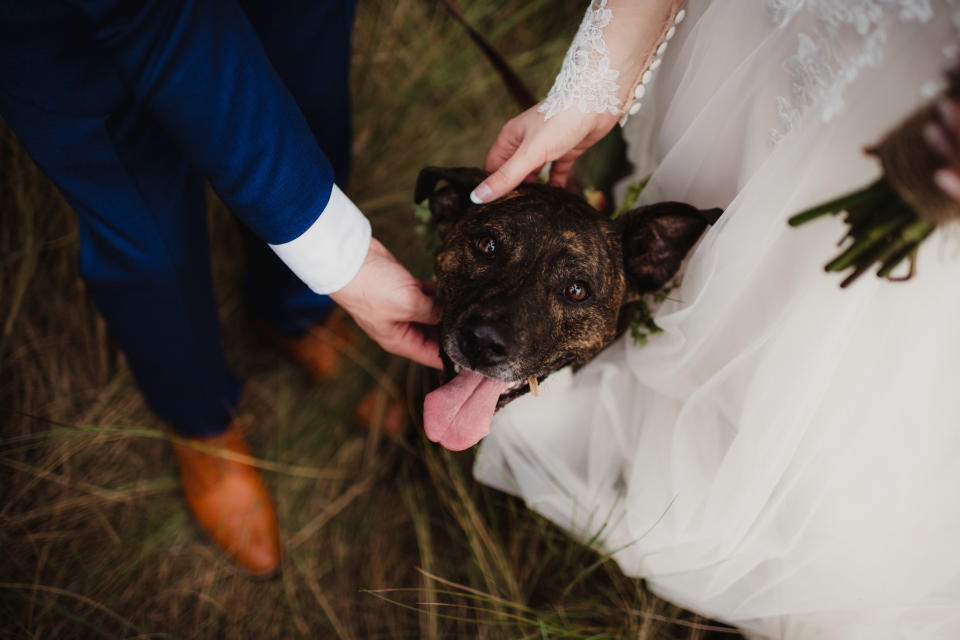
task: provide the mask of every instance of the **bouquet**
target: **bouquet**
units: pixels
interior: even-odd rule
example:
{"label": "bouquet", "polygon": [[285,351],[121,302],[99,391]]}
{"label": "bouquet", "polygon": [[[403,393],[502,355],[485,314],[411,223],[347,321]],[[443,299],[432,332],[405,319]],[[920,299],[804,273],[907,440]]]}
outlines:
{"label": "bouquet", "polygon": [[[960,218],[960,204],[935,183],[934,174],[945,166],[956,169],[960,163],[960,125],[955,101],[960,99],[960,66],[947,73],[948,85],[941,98],[922,107],[902,122],[866,152],[878,157],[883,170],[882,177],[866,187],[795,215],[789,219],[790,226],[798,226],[824,215],[843,213],[848,230],[838,244],[850,243],[842,252],[824,267],[829,272],[853,269],[840,285],[845,288],[874,266],[878,277],[890,280],[907,280],[915,274],[916,254],[921,244],[940,226]],[[894,272],[905,261],[908,266],[906,273]]]}

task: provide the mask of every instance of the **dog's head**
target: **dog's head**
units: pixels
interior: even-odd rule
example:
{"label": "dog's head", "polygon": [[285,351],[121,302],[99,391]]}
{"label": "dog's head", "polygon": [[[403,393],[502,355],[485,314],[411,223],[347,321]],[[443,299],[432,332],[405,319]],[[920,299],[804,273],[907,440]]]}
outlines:
{"label": "dog's head", "polygon": [[[442,243],[435,265],[438,298],[442,305],[441,354],[452,380],[426,397],[424,415],[427,436],[453,450],[469,448],[488,432],[493,413],[562,366],[583,364],[616,338],[623,329],[622,307],[645,293],[658,291],[671,279],[705,228],[719,216],[719,210],[701,211],[684,203],[666,202],[634,210],[612,221],[563,188],[525,183],[506,196],[488,204],[474,205],[468,195],[487,175],[479,169],[427,167],[420,172],[415,193],[417,203],[429,198],[431,216]],[[442,180],[447,185],[434,190]]]}

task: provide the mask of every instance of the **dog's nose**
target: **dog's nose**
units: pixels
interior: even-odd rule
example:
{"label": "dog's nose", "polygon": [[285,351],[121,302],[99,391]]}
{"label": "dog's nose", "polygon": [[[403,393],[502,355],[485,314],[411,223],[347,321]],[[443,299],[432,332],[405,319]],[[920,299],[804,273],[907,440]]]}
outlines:
{"label": "dog's nose", "polygon": [[493,366],[501,363],[507,359],[512,341],[512,331],[507,323],[502,320],[476,315],[466,319],[460,329],[459,342],[462,353],[469,361],[472,368],[479,368]]}

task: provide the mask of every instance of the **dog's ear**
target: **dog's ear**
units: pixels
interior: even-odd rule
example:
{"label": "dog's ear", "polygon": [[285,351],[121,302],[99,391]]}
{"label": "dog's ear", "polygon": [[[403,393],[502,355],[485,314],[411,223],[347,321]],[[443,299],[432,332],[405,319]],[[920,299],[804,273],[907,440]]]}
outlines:
{"label": "dog's ear", "polygon": [[[469,197],[472,190],[487,177],[486,171],[476,168],[459,168],[425,167],[419,174],[415,189],[415,202],[419,203],[428,198],[432,222],[442,240],[450,228],[463,214],[469,208],[474,206]],[[436,185],[443,180],[448,185],[435,191]]]}
{"label": "dog's ear", "polygon": [[664,202],[632,210],[616,219],[622,237],[624,264],[628,285],[627,302],[635,299],[642,294],[658,291],[672,279],[679,269],[684,258],[696,243],[708,225],[714,224],[722,213],[721,209],[700,210],[690,205],[676,202]]}

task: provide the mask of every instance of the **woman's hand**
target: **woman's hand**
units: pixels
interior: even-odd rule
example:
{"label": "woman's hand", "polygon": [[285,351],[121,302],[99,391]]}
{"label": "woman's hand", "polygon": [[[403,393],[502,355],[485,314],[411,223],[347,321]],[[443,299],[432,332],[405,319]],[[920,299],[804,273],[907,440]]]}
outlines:
{"label": "woman's hand", "polygon": [[575,159],[609,132],[618,120],[619,116],[607,113],[581,113],[577,108],[569,108],[546,120],[536,105],[506,123],[488,154],[485,169],[492,174],[473,190],[470,198],[476,203],[489,202],[507,194],[523,181],[535,179],[545,164],[552,161],[550,184],[565,187]]}
{"label": "woman's hand", "polygon": [[928,144],[944,162],[944,166],[934,173],[934,180],[939,187],[943,191],[955,201],[960,203],[960,102],[946,98],[942,98],[937,105],[938,122],[926,125],[924,136]]}
{"label": "woman's hand", "polygon": [[[661,41],[673,26],[681,4],[680,0],[608,0],[602,7],[591,6],[584,19],[592,38],[597,38],[598,24],[605,46],[598,50],[590,39],[575,38],[548,101],[559,87],[559,94],[578,106],[569,105],[545,121],[538,104],[509,121],[502,129],[487,157],[485,169],[492,174],[473,191],[471,198],[476,204],[488,202],[505,195],[525,180],[534,179],[547,162],[552,162],[549,184],[565,187],[575,159],[606,135],[622,116],[604,108],[609,97],[622,109],[630,108],[633,88],[652,59]],[[610,89],[606,74],[614,70],[616,96],[600,95]],[[593,106],[594,112],[583,112],[583,102]],[[581,60],[585,57],[588,63],[572,65],[570,59]]]}

